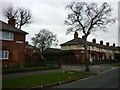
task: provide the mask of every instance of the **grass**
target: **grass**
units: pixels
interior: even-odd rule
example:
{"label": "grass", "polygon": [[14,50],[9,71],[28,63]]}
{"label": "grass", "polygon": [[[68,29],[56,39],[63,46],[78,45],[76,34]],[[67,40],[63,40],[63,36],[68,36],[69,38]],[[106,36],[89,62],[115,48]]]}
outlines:
{"label": "grass", "polygon": [[110,64],[107,66],[116,66],[120,67],[120,64],[118,63],[116,64]]}
{"label": "grass", "polygon": [[72,80],[78,78],[82,77],[80,78],[82,78],[94,75],[96,75],[95,73],[87,72],[70,71],[66,71],[62,72],[52,73],[46,74],[36,75],[32,76],[22,77],[10,79],[7,79],[3,80],[2,84],[3,86],[3,88],[29,88],[39,86],[44,86],[50,84],[64,81],[68,80]]}
{"label": "grass", "polygon": [[[30,67],[18,68],[2,68],[2,72],[5,73],[10,73],[19,72],[30,71],[36,70],[40,70],[44,69],[42,70],[46,69],[55,68],[53,67],[42,66],[38,66],[36,67]],[[57,68],[57,67],[56,66],[56,68]]]}

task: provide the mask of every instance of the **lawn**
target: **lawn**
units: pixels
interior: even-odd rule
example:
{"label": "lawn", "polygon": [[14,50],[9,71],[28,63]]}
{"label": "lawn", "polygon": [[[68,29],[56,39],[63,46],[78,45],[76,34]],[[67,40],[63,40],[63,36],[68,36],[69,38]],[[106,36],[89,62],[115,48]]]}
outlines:
{"label": "lawn", "polygon": [[116,64],[110,64],[107,66],[116,66],[120,67],[120,64],[118,63]]}
{"label": "lawn", "polygon": [[71,71],[66,71],[62,72],[52,73],[46,74],[36,75],[32,76],[22,77],[11,79],[7,79],[3,80],[2,84],[3,86],[3,88],[29,88],[39,86],[45,86],[49,84],[60,82],[68,80],[72,80],[77,78],[81,78],[88,77],[93,75],[97,75],[95,73],[89,72],[85,72]]}

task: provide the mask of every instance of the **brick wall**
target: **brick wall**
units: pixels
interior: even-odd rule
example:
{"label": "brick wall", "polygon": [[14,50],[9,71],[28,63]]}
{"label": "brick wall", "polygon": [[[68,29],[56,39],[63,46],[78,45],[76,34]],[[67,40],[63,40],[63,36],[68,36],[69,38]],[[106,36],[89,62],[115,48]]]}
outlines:
{"label": "brick wall", "polygon": [[[25,35],[21,34],[14,34],[14,41],[10,41],[2,40],[2,50],[8,50],[9,52],[9,59],[4,60],[6,59],[2,60],[2,65],[3,67],[8,66],[8,67],[21,66],[21,67],[24,66],[25,60]],[[16,41],[21,41],[24,43],[16,43]]]}

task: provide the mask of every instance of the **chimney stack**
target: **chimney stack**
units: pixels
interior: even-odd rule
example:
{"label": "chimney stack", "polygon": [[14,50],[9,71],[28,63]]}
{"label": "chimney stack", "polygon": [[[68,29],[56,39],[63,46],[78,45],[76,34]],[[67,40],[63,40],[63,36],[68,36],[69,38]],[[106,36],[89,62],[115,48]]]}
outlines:
{"label": "chimney stack", "polygon": [[83,34],[82,39],[86,41],[86,36],[84,35]]}
{"label": "chimney stack", "polygon": [[107,46],[109,47],[109,42],[107,42],[106,45]]}
{"label": "chimney stack", "polygon": [[100,44],[101,45],[103,45],[103,41],[101,39]]}
{"label": "chimney stack", "polygon": [[115,47],[115,43],[113,43],[114,48]]}
{"label": "chimney stack", "polygon": [[96,43],[96,39],[95,38],[91,41],[94,43]]}
{"label": "chimney stack", "polygon": [[27,41],[26,40],[25,45],[29,45],[29,42]]}
{"label": "chimney stack", "polygon": [[16,21],[14,18],[14,17],[13,15],[10,19],[9,17],[8,24],[15,27]]}
{"label": "chimney stack", "polygon": [[78,33],[76,31],[74,34],[74,39],[78,39]]}

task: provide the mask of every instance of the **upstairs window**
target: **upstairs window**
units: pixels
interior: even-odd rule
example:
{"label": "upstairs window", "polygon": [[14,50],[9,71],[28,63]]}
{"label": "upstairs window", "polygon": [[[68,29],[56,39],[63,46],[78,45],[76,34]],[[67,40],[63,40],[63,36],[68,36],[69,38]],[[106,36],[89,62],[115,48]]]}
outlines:
{"label": "upstairs window", "polygon": [[14,36],[15,35],[11,32],[6,32],[2,31],[2,33],[0,30],[0,39],[5,40],[13,40]]}
{"label": "upstairs window", "polygon": [[0,50],[0,59],[8,59],[9,57],[9,51],[4,50]]}

